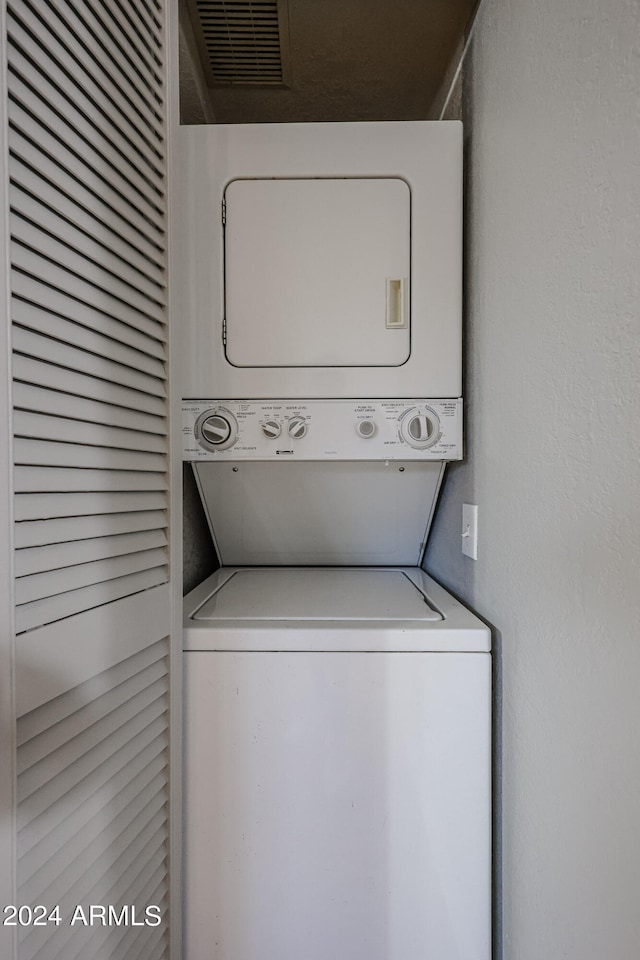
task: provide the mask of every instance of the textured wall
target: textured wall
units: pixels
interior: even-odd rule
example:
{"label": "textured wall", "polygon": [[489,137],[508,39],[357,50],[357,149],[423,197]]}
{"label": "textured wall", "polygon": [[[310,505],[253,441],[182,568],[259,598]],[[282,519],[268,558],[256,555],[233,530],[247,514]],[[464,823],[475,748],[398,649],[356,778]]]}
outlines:
{"label": "textured wall", "polygon": [[191,21],[184,5],[180,3],[179,34],[179,80],[180,122],[184,124],[213,123],[215,119],[209,90],[203,75],[196,42]]}
{"label": "textured wall", "polygon": [[[208,91],[218,122],[289,122],[420,119],[435,116],[440,103],[434,101],[461,34],[468,23],[474,7],[475,0],[323,0],[288,0],[288,23],[290,78],[287,88],[233,85]],[[197,119],[182,122],[202,122]]]}
{"label": "textured wall", "polygon": [[[640,750],[637,743],[640,726],[640,322],[639,318],[640,182],[640,14],[637,0],[604,3],[597,0],[483,0],[465,70],[465,120],[467,124],[467,336],[468,460],[450,472],[425,566],[497,627],[497,656],[502,672],[502,716],[498,718],[502,749],[503,920],[505,960],[539,960],[544,957],[632,960],[640,955]],[[462,500],[480,505],[479,561],[472,562],[459,553]]]}

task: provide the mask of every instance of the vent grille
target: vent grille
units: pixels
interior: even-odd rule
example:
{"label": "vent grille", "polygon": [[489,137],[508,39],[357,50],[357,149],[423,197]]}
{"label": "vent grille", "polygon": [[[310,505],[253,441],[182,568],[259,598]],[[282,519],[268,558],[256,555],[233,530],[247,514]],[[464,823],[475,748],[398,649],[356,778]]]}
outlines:
{"label": "vent grille", "polygon": [[246,85],[287,85],[288,79],[287,9],[283,0],[196,0],[192,5],[197,18],[196,33],[200,35],[201,47],[206,57],[208,80],[211,86]]}

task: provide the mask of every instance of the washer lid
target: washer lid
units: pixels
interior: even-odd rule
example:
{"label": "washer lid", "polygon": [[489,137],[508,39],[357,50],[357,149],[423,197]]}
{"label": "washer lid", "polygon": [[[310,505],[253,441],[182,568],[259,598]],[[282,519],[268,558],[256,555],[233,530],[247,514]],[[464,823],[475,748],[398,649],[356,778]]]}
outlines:
{"label": "washer lid", "polygon": [[341,621],[345,620],[406,621],[439,621],[444,618],[429,605],[425,596],[402,571],[359,569],[275,568],[277,569],[237,570],[203,605],[194,615],[194,620],[296,620]]}

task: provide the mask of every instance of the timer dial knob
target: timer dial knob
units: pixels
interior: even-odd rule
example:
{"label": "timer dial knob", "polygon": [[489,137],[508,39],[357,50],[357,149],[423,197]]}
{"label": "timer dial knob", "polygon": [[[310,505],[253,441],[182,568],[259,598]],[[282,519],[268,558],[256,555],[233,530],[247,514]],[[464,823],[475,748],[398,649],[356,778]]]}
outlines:
{"label": "timer dial knob", "polygon": [[275,439],[281,435],[281,425],[275,420],[269,420],[262,424],[262,431],[265,437],[271,439]]}
{"label": "timer dial knob", "polygon": [[201,425],[201,430],[203,438],[208,442],[217,446],[226,442],[229,438],[231,434],[231,426],[228,420],[222,416],[217,414],[207,418]]}
{"label": "timer dial knob", "polygon": [[206,450],[213,451],[226,449],[234,444],[237,438],[238,427],[234,416],[227,411],[213,410],[208,410],[197,419],[195,433],[199,443]]}
{"label": "timer dial knob", "polygon": [[426,415],[418,415],[411,418],[407,428],[409,436],[415,441],[419,443],[424,443],[430,439],[434,431],[434,426],[431,420]]}
{"label": "timer dial knob", "polygon": [[288,427],[288,434],[294,439],[301,439],[307,434],[307,422],[302,416],[294,416],[289,420]]}
{"label": "timer dial knob", "polygon": [[440,435],[439,421],[434,411],[422,412],[416,408],[405,412],[401,425],[401,436],[411,446],[416,449],[425,449],[436,443]]}

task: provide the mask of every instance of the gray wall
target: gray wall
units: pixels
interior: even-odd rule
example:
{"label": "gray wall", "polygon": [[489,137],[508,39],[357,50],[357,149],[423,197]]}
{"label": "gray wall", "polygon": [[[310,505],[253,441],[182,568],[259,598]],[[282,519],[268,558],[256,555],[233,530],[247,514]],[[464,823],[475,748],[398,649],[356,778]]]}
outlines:
{"label": "gray wall", "polygon": [[[497,627],[497,656],[502,672],[502,709],[497,718],[502,757],[501,779],[504,960],[539,960],[544,957],[630,960],[640,955],[640,748],[640,305],[640,12],[636,1],[483,0],[465,67],[464,115],[467,126],[467,461],[450,472],[427,554],[426,568]],[[461,502],[479,504],[479,560],[467,560],[460,552]]]}
{"label": "gray wall", "polygon": [[219,566],[214,546],[209,530],[205,513],[197,488],[191,464],[183,463],[183,594],[187,593],[195,587]]}

